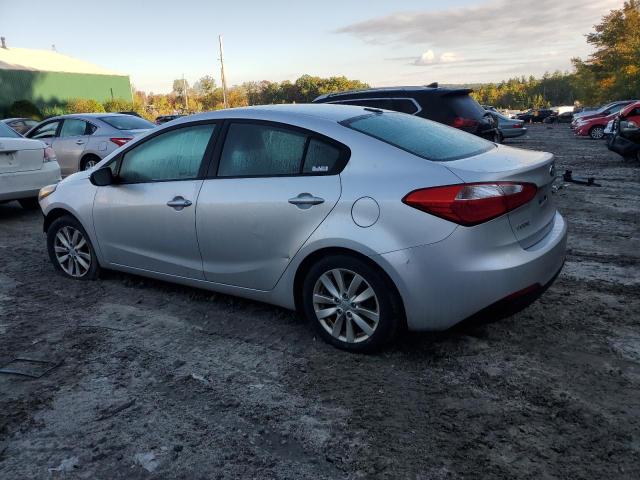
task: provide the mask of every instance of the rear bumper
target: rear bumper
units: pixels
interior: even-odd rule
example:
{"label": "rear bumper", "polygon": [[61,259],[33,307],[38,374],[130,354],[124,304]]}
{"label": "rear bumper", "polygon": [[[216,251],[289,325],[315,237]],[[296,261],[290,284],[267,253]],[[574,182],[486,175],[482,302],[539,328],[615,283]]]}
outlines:
{"label": "rear bumper", "polygon": [[527,133],[527,129],[523,127],[524,128],[514,128],[501,130],[501,132],[503,136],[503,138],[514,138],[522,136],[526,134]]}
{"label": "rear bumper", "polygon": [[539,288],[549,284],[562,267],[565,256],[567,233],[566,223],[560,214],[556,212],[550,232],[531,248],[524,249],[516,242],[487,248],[481,245],[482,241],[473,229],[459,228],[448,238],[436,244],[407,249],[380,255],[380,261],[395,282],[403,300],[409,330],[441,330],[449,328],[507,297]]}
{"label": "rear bumper", "polygon": [[0,201],[16,200],[26,198],[37,197],[40,188],[47,185],[56,183],[61,180],[60,167],[56,161],[44,163],[42,168],[38,170],[0,174]]}

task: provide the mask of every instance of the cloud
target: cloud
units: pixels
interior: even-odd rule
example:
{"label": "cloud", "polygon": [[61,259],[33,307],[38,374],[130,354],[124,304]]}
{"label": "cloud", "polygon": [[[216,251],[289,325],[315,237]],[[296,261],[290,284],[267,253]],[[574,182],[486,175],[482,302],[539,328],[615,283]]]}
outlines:
{"label": "cloud", "polygon": [[432,49],[425,51],[420,57],[414,59],[411,57],[397,57],[393,59],[398,60],[406,60],[408,59],[413,60],[410,65],[420,66],[424,66],[436,64],[441,63],[449,63],[453,62],[458,61],[457,55],[453,52],[446,52],[442,53],[438,58]]}
{"label": "cloud", "polygon": [[624,0],[540,0],[516,3],[512,0],[493,0],[477,5],[433,11],[400,12],[352,24],[338,29],[337,33],[354,35],[368,42],[380,44],[391,43],[429,45],[432,49],[477,46],[506,46],[512,48],[539,46],[557,46],[578,40],[584,43],[584,37],[609,9],[620,7]]}
{"label": "cloud", "polygon": [[415,65],[425,65],[432,64],[434,60],[435,56],[433,50],[428,50],[419,57],[414,62]]}

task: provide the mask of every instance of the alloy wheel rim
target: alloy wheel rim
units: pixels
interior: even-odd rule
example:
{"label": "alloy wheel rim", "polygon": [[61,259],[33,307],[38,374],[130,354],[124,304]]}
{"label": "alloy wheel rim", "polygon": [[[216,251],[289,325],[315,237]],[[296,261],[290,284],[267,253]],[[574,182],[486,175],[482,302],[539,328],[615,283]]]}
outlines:
{"label": "alloy wheel rim", "polygon": [[91,266],[91,254],[89,245],[84,236],[78,229],[70,226],[64,226],[56,233],[54,243],[54,251],[58,263],[65,273],[76,278],[80,278],[87,274]]}
{"label": "alloy wheel rim", "polygon": [[597,127],[592,131],[592,137],[598,139],[602,138],[604,134],[604,129]]}
{"label": "alloy wheel rim", "polygon": [[332,269],[321,275],[316,282],[313,292],[313,307],[317,318],[323,328],[336,339],[348,343],[358,343],[367,340],[374,334],[379,322],[380,311],[379,302],[373,288],[361,275],[346,269]]}
{"label": "alloy wheel rim", "polygon": [[94,160],[88,160],[85,164],[85,170],[89,170],[94,167],[98,163]]}

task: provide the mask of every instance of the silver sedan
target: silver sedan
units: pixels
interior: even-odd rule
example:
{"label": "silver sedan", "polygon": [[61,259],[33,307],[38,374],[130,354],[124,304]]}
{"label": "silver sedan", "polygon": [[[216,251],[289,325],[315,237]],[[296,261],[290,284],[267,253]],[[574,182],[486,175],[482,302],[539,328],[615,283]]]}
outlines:
{"label": "silver sedan", "polygon": [[95,113],[91,114],[75,114],[53,117],[42,122],[27,132],[25,137],[40,140],[53,148],[61,168],[62,176],[65,177],[80,170],[90,169],[115,150],[137,136],[155,127],[153,123],[133,115],[106,113]]}
{"label": "silver sedan", "polygon": [[80,172],[40,192],[50,261],[64,276],[93,280],[104,267],[267,302],[303,312],[324,340],[349,351],[370,351],[386,344],[404,325],[411,330],[443,330],[496,303],[527,299],[552,282],[564,263],[567,228],[553,201],[554,159],[551,154],[504,147],[444,125],[402,113],[352,106],[316,104],[243,108],[206,113],[174,121],[128,143],[101,162],[92,172]]}

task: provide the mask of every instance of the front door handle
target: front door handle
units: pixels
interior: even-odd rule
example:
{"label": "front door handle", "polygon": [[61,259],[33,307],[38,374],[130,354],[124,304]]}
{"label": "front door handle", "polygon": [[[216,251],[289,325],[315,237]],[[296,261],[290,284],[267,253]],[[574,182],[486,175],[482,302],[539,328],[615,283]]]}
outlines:
{"label": "front door handle", "polygon": [[288,199],[288,202],[296,206],[301,209],[307,209],[312,207],[312,206],[324,203],[324,198],[316,197],[308,193],[301,193],[296,197]]}
{"label": "front door handle", "polygon": [[189,200],[185,199],[181,196],[177,196],[168,202],[167,201],[167,206],[174,208],[176,211],[180,211],[187,207],[191,206],[192,202]]}
{"label": "front door handle", "polygon": [[81,145],[85,143],[85,141],[83,140],[77,140],[76,143],[77,145]]}

